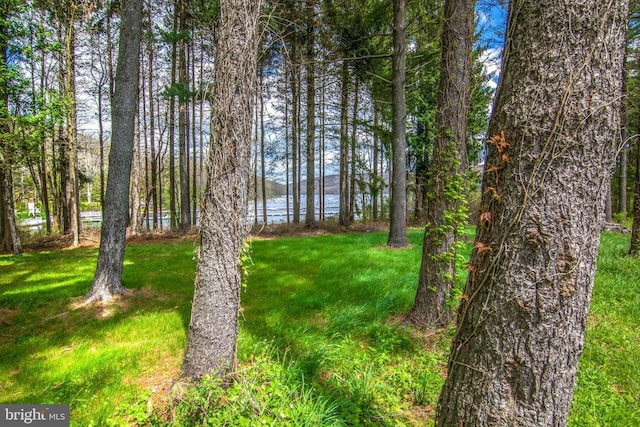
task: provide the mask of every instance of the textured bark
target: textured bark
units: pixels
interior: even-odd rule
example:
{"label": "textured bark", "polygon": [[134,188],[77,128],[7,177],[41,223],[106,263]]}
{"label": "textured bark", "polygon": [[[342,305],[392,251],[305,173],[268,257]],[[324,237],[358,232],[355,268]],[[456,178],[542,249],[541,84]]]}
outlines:
{"label": "textured bark", "polygon": [[437,99],[436,123],[437,135],[435,139],[429,180],[426,191],[429,196],[421,268],[415,303],[409,318],[410,323],[423,327],[439,327],[447,325],[452,317],[450,294],[455,280],[456,246],[466,223],[466,211],[462,185],[466,161],[466,127],[469,105],[471,73],[471,54],[473,42],[473,26],[475,0],[445,0],[440,83]]}
{"label": "textured bark", "polygon": [[9,251],[16,255],[22,254],[22,246],[14,214],[15,210],[13,200],[13,187],[12,172],[6,161],[8,157],[7,154],[8,150],[4,149],[5,155],[0,156],[0,252]]}
{"label": "textured bark", "polygon": [[75,57],[75,22],[78,5],[68,1],[66,13],[64,48],[64,65],[62,74],[66,120],[65,139],[63,147],[63,153],[65,168],[64,187],[65,219],[65,232],[71,236],[71,245],[76,247],[79,243],[80,227],[80,216],[78,198],[77,153],[77,115]]}
{"label": "textured bark", "polygon": [[406,135],[406,111],[405,88],[406,66],[406,7],[405,0],[393,0],[393,7],[394,20],[393,25],[393,50],[392,63],[393,71],[392,94],[393,115],[392,122],[392,158],[393,166],[391,187],[390,214],[390,230],[387,244],[392,247],[402,247],[407,245],[406,228],[406,152],[407,148]]}
{"label": "textured bark", "polygon": [[109,301],[113,296],[127,292],[122,283],[122,275],[125,247],[126,233],[129,211],[129,193],[135,129],[135,120],[138,102],[138,80],[140,52],[142,13],[142,0],[131,0],[124,3],[123,15],[120,31],[120,42],[115,80],[116,85],[113,97],[112,112],[112,137],[109,158],[109,171],[103,206],[103,219],[101,227],[101,238],[96,271],[91,289],[86,297],[86,301]]}
{"label": "textured bark", "polygon": [[0,102],[3,102],[0,106],[0,251],[10,251],[16,254],[22,254],[22,247],[16,223],[13,193],[13,185],[11,165],[13,164],[13,150],[11,146],[9,120],[9,96],[8,79],[3,75],[6,71],[8,46],[7,33],[8,18],[12,5],[6,3],[0,6]]}
{"label": "textured bark", "polygon": [[609,171],[614,163],[620,119],[621,84],[627,11],[626,1],[591,2],[587,8],[583,1],[511,0],[502,72],[490,126],[489,150],[483,182],[482,210],[465,290],[459,311],[458,328],[451,347],[448,375],[439,400],[437,416],[440,426],[566,426],[579,358],[582,351],[595,270]]}
{"label": "textured bark", "polygon": [[184,377],[198,379],[210,374],[223,376],[234,367],[241,283],[239,260],[248,229],[247,219],[249,178],[251,171],[251,125],[256,94],[257,32],[257,18],[259,4],[250,0],[221,0],[220,5],[220,16],[218,37],[216,41],[217,60],[216,64],[211,147],[208,162],[207,186],[202,203],[202,216],[199,255],[194,297],[186,351],[182,367]]}

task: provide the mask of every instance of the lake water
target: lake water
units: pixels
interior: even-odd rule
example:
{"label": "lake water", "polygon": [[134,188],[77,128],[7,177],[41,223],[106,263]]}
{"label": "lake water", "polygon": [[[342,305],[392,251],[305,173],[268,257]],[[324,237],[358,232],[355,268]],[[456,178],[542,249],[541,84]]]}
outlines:
{"label": "lake water", "polygon": [[[287,222],[287,201],[289,204],[289,220],[293,221],[293,206],[292,197],[281,196],[267,199],[266,207],[267,213],[267,223],[271,224],[276,223],[283,223]],[[339,195],[325,195],[325,207],[324,218],[327,219],[338,216],[339,212]],[[96,227],[100,226],[102,217],[100,211],[81,212],[82,225],[85,227]],[[19,225],[29,228],[34,231],[43,229],[44,225],[44,221],[40,218],[31,218],[20,221]],[[301,194],[300,207],[300,220],[304,221],[306,214],[306,196]],[[254,214],[255,210],[254,202],[250,201],[248,208],[248,221],[252,224],[255,220]],[[314,204],[316,220],[320,220],[320,198],[316,195]],[[258,199],[257,213],[258,211],[258,222],[262,223],[263,215],[262,201]],[[162,217],[162,225],[165,229],[169,227],[169,219],[168,212],[164,211]]]}

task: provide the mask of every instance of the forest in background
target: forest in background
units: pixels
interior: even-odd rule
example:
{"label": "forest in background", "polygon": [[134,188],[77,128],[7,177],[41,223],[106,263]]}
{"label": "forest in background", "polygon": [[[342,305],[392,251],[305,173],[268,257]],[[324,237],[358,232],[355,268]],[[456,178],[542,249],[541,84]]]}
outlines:
{"label": "forest in background", "polygon": [[[299,198],[306,193],[307,178],[311,175],[319,205],[316,215],[324,220],[324,195],[339,192],[348,202],[343,215],[345,224],[363,216],[375,220],[387,217],[390,173],[392,17],[390,1],[266,2],[260,17],[259,90],[254,125],[252,195],[256,222],[266,222],[266,197],[285,194],[292,201],[286,222],[304,221]],[[29,214],[29,202],[36,205],[44,221],[44,233],[69,233],[80,211],[100,211],[105,189],[110,138],[110,107],[113,94],[120,13],[118,2],[85,2],[72,0],[63,2],[9,2],[5,11],[6,37],[7,128],[3,140],[3,164],[13,205],[3,204],[3,212],[14,210],[22,218]],[[187,230],[198,223],[197,211],[210,135],[210,98],[215,60],[217,1],[145,1],[134,167],[132,171],[130,222],[133,232],[156,229]],[[424,186],[429,169],[439,69],[441,5],[438,1],[411,1],[407,7],[407,129],[410,211],[419,219],[425,203]],[[469,155],[474,165],[480,162],[483,136],[488,119],[492,76],[485,74],[482,61],[486,46],[479,39],[474,53],[473,106],[469,119]],[[349,184],[338,189],[334,185],[339,179]],[[162,212],[170,219],[163,226]],[[264,210],[257,212],[258,200]]]}

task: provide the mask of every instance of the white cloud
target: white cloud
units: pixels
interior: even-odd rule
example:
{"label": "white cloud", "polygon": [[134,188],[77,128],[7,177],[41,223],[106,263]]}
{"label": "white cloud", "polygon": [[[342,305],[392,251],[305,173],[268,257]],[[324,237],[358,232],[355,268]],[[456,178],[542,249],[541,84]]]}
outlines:
{"label": "white cloud", "polygon": [[490,76],[490,79],[488,83],[491,88],[496,89],[499,76],[501,70],[502,48],[492,48],[484,50],[479,59],[483,66],[483,70],[486,75]]}

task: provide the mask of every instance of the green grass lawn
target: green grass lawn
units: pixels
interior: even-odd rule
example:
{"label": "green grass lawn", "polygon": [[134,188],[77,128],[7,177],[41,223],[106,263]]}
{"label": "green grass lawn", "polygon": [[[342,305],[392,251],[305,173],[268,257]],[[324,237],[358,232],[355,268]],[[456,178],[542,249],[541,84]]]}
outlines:
{"label": "green grass lawn", "polygon": [[[386,233],[346,234],[253,241],[247,288],[243,292],[236,383],[224,390],[214,380],[169,399],[167,389],[178,375],[186,338],[195,269],[195,246],[193,240],[132,244],[126,250],[124,285],[135,292],[110,306],[77,307],[78,299],[89,290],[98,250],[85,248],[0,257],[0,403],[69,403],[73,426],[137,425],[190,425],[292,425],[429,425],[442,381],[451,331],[427,337],[398,325],[397,320],[412,307],[419,267],[422,231],[412,230],[408,236],[413,246],[406,249],[386,249]],[[581,361],[570,426],[607,426],[640,425],[640,261],[625,257],[629,236],[604,234],[584,354]]]}

